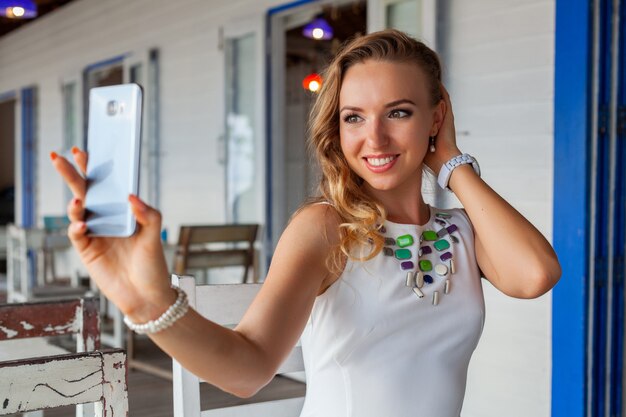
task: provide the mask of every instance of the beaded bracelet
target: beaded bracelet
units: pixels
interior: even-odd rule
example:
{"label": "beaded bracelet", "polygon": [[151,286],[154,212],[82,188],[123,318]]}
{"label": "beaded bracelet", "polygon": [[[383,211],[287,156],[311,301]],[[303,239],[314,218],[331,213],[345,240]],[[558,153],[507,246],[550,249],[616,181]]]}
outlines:
{"label": "beaded bracelet", "polygon": [[159,332],[169,327],[186,314],[189,308],[189,303],[186,293],[178,287],[172,285],[172,287],[177,293],[177,299],[161,316],[156,319],[140,324],[135,323],[128,317],[124,315],[124,323],[133,331],[139,334],[147,334]]}

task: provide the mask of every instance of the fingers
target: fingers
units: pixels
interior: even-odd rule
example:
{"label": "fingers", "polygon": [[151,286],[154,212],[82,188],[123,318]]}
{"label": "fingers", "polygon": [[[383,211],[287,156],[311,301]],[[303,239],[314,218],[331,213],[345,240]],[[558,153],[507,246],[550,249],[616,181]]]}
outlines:
{"label": "fingers", "polygon": [[136,196],[131,194],[128,199],[131,204],[131,208],[136,218],[138,223],[150,233],[160,237],[161,227],[161,215],[159,211],[149,206]]}
{"label": "fingers", "polygon": [[84,177],[86,175],[87,159],[87,153],[74,146],[71,150],[75,161]]}
{"label": "fingers", "polygon": [[86,181],[77,171],[72,164],[69,163],[66,159],[55,152],[51,152],[50,157],[55,168],[60,174],[76,198],[84,199],[86,186]]}
{"label": "fingers", "polygon": [[79,253],[81,253],[85,250],[89,243],[89,237],[86,236],[87,228],[85,221],[72,221],[68,229],[68,236],[70,240]]}
{"label": "fingers", "polygon": [[84,207],[81,199],[75,197],[69,202],[67,210],[68,216],[71,222],[76,222],[84,220]]}

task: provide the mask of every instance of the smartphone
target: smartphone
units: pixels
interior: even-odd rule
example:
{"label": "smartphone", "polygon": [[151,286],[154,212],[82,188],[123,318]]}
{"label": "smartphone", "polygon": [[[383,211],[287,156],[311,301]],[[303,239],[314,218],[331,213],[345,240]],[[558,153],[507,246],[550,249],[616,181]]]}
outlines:
{"label": "smartphone", "polygon": [[128,200],[129,193],[138,195],[141,140],[142,96],[142,88],[136,84],[124,84],[111,86],[92,88],[89,94],[89,108],[87,146],[88,158],[86,174],[87,188],[85,201],[87,232],[89,236],[130,237],[136,231],[136,220],[131,210]]}

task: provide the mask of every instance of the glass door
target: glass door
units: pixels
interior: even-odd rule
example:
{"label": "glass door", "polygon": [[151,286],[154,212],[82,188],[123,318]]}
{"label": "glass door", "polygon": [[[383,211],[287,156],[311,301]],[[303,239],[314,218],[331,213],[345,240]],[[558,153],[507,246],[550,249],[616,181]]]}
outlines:
{"label": "glass door", "polygon": [[265,93],[264,26],[262,18],[257,17],[238,21],[221,28],[221,47],[224,53],[224,133],[221,138],[220,161],[224,164],[225,176],[225,210],[227,223],[253,223],[261,225],[258,240],[257,258],[260,263],[257,270],[264,271],[264,259],[266,212],[266,196],[272,192],[266,185],[266,173],[267,169],[264,110]]}
{"label": "glass door", "polygon": [[436,49],[436,0],[368,0],[368,32],[372,32],[389,28],[394,28],[402,31],[424,42],[433,49]]}
{"label": "glass door", "polygon": [[159,85],[158,81],[159,71],[159,57],[158,50],[153,49],[133,53],[125,57],[123,63],[123,83],[135,83],[141,86],[143,95],[141,153],[140,159],[139,194],[146,202],[156,208],[160,208],[160,189],[159,185],[160,171],[160,139],[158,126],[159,116]]}

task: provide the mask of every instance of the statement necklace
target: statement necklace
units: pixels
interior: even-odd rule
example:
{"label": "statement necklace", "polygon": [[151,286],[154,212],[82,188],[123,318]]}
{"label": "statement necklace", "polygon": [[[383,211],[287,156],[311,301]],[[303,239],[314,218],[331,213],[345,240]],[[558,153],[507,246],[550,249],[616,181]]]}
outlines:
{"label": "statement necklace", "polygon": [[[453,251],[453,246],[459,243],[458,237],[454,235],[458,233],[457,225],[451,223],[451,214],[443,212],[436,212],[434,221],[440,228],[436,231],[428,229],[423,231],[418,237],[417,265],[412,261],[413,255],[409,247],[416,243],[412,234],[405,234],[394,237],[384,236],[383,256],[393,257],[400,262],[400,269],[406,273],[405,282],[406,287],[411,288],[419,300],[425,297],[423,289],[441,279],[445,279],[443,293],[449,294],[452,286],[451,276],[456,273]],[[433,291],[432,296],[432,305],[437,306],[440,301],[439,291]],[[386,231],[383,225],[380,230],[383,235]]]}

